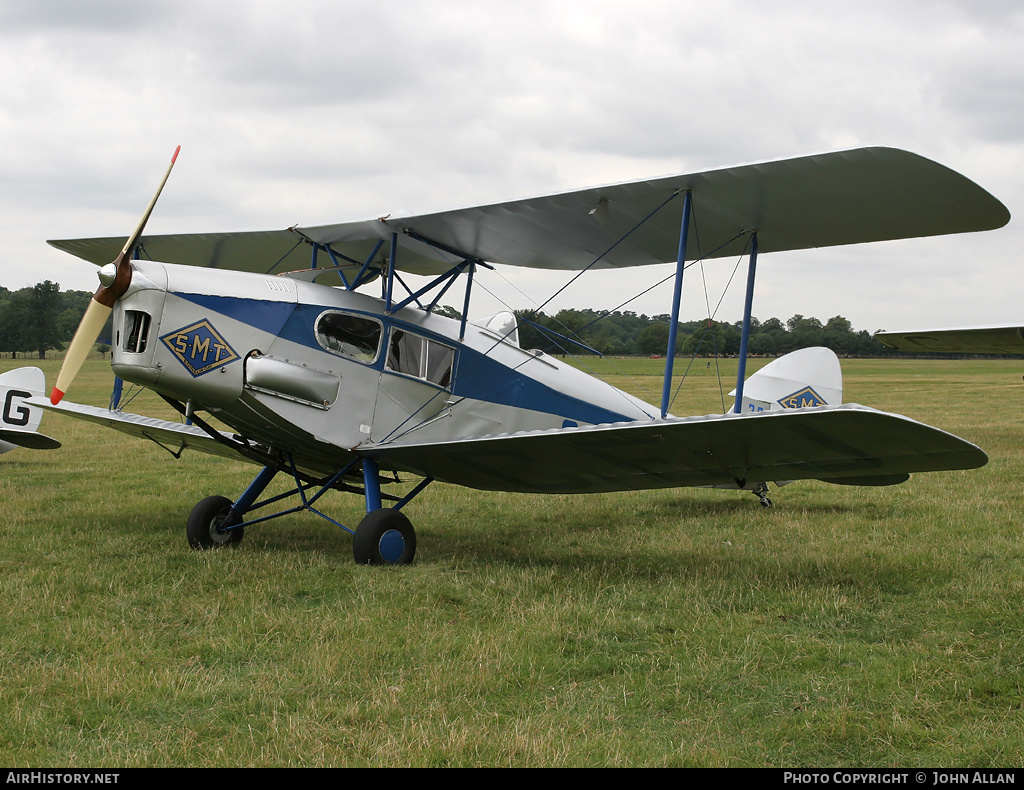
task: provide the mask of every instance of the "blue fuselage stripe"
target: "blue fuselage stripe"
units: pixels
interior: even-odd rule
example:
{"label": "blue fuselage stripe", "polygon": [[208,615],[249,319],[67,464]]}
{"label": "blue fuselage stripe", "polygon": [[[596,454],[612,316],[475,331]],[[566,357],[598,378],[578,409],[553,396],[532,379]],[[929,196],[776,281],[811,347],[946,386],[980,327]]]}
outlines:
{"label": "blue fuselage stripe", "polygon": [[[452,392],[454,396],[555,415],[566,419],[588,424],[599,424],[628,421],[634,418],[595,405],[563,393],[460,343],[454,338],[437,334],[388,316],[336,306],[326,306],[198,294],[176,293],[178,297],[197,305],[322,354],[329,354],[315,340],[315,322],[325,310],[338,310],[371,316],[388,326],[393,326],[422,335],[457,348],[457,360]],[[372,367],[383,371],[385,355],[380,354]]]}

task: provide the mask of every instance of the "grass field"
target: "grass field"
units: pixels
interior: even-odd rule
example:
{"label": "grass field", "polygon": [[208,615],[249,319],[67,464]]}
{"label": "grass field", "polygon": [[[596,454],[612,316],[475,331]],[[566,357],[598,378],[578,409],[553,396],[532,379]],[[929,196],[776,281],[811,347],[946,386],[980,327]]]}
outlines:
{"label": "grass field", "polygon": [[[980,470],[915,476],[903,486],[861,489],[805,481],[772,492],[776,507],[765,511],[749,493],[690,489],[581,497],[491,494],[433,485],[407,509],[420,537],[416,564],[389,569],[354,566],[348,535],[306,514],[251,528],[237,549],[196,553],[185,542],[184,521],[194,502],[214,492],[236,497],[256,469],[196,454],[177,461],[155,445],[57,415],[46,415],[42,429],[65,443],[57,452],[14,451],[0,457],[3,550],[0,554],[0,765],[24,767],[241,766],[736,766],[1013,767],[1024,762],[1024,546],[1024,424],[1017,413],[1024,390],[1020,361],[844,361],[845,399],[904,414],[961,435],[985,448],[992,460]],[[659,360],[602,360],[608,380],[650,401],[660,401]],[[672,407],[676,415],[722,411],[718,378],[699,360]],[[107,364],[90,359],[68,398],[101,406],[111,386]],[[325,507],[345,524],[359,521],[361,501],[337,495]],[[1,360],[0,370],[40,363],[52,383],[59,363]],[[168,417],[166,408],[144,394],[131,408]],[[725,388],[731,390],[736,361],[724,361]]]}

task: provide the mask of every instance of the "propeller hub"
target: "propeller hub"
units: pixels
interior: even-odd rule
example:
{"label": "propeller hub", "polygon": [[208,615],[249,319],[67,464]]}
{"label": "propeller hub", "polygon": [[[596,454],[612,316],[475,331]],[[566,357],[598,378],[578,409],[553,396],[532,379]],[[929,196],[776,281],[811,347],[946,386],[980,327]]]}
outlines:
{"label": "propeller hub", "polygon": [[113,263],[109,263],[101,267],[97,272],[97,276],[102,286],[109,288],[113,283],[116,277],[117,271],[117,266]]}

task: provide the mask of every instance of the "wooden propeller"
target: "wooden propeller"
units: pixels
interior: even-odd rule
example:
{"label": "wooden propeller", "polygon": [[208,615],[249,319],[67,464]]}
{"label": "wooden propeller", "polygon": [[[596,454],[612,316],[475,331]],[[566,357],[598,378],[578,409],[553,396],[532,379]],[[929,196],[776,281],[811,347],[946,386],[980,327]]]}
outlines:
{"label": "wooden propeller", "polygon": [[110,265],[115,269],[113,278],[101,277],[101,283],[93,296],[70,344],[50,397],[51,403],[55,405],[60,402],[96,341],[117,300],[127,292],[132,280],[131,253],[139,240],[174,165],[180,149],[180,144],[175,150],[165,173],[136,229],[127,240],[122,250]]}

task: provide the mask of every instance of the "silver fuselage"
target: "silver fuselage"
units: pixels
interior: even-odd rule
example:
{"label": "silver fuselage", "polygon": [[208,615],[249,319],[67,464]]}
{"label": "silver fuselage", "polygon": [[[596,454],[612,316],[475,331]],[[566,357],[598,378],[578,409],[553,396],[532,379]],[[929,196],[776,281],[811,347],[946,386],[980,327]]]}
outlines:
{"label": "silver fuselage", "polygon": [[460,339],[461,322],[409,306],[388,314],[383,300],[343,289],[284,277],[136,261],[131,288],[115,307],[112,364],[115,375],[212,414],[249,440],[293,456],[302,466],[326,473],[336,470],[359,448],[387,443],[447,441],[460,438],[587,425],[656,419],[656,409],[552,356],[520,348],[512,337],[468,322]]}

